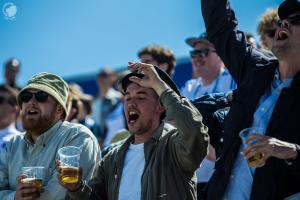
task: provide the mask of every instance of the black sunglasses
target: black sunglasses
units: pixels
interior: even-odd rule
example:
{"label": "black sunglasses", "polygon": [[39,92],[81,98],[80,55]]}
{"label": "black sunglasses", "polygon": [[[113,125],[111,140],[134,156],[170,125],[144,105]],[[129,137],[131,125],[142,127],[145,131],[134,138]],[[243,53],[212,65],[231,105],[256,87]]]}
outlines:
{"label": "black sunglasses", "polygon": [[[284,20],[287,20],[290,24],[295,25],[300,25],[300,15],[296,15],[294,16],[285,18]],[[283,20],[278,20],[277,22],[277,26],[280,27],[282,26]]]}
{"label": "black sunglasses", "polygon": [[26,103],[30,101],[31,100],[33,96],[35,96],[35,100],[41,103],[46,102],[48,98],[49,94],[45,92],[41,91],[37,92],[38,93],[34,93],[27,91],[22,91],[24,92],[20,93],[20,99],[21,101]]}
{"label": "black sunglasses", "polygon": [[271,30],[266,30],[265,33],[268,37],[273,38],[274,37],[276,33],[276,29],[269,29]]}
{"label": "black sunglasses", "polygon": [[193,59],[194,58],[197,56],[204,58],[204,57],[208,56],[209,52],[217,52],[215,51],[207,48],[203,48],[201,49],[190,51],[190,55]]}
{"label": "black sunglasses", "polygon": [[9,105],[13,106],[16,106],[17,104],[17,102],[15,98],[11,97],[0,96],[0,104],[4,104],[6,101]]}

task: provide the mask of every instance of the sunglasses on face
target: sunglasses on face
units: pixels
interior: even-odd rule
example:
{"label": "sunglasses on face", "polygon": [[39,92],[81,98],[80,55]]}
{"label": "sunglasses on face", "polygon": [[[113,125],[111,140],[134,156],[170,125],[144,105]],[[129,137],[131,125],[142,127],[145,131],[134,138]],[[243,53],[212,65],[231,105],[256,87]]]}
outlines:
{"label": "sunglasses on face", "polygon": [[42,103],[47,101],[49,94],[45,92],[41,91],[34,93],[27,91],[25,91],[20,94],[20,99],[21,101],[26,103],[30,101],[34,95],[36,101]]}
{"label": "sunglasses on face", "polygon": [[[287,20],[290,24],[295,25],[300,25],[300,15],[293,15],[295,16],[288,17],[284,19],[285,20]],[[278,27],[282,27],[283,21],[283,20],[279,20],[278,19],[277,24]]]}
{"label": "sunglasses on face", "polygon": [[268,37],[273,38],[275,36],[276,30],[277,29],[269,29],[271,30],[266,30],[265,33]]}
{"label": "sunglasses on face", "polygon": [[16,106],[17,104],[16,99],[12,97],[10,97],[0,96],[0,104],[4,104],[5,102],[12,106]]}
{"label": "sunglasses on face", "polygon": [[201,57],[202,58],[207,57],[210,51],[211,52],[215,52],[217,51],[213,50],[207,48],[203,48],[201,49],[190,51],[190,55],[193,59],[194,58],[197,56]]}

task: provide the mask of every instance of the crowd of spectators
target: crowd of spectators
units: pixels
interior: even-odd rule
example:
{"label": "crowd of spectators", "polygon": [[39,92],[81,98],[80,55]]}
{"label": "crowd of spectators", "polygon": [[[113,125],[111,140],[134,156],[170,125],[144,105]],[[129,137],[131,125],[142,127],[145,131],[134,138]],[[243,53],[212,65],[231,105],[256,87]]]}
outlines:
{"label": "crowd of spectators", "polygon": [[[95,97],[88,94],[77,83],[66,83],[60,76],[45,72],[39,73],[30,78],[24,87],[18,85],[17,78],[22,67],[19,59],[13,57],[4,63],[4,83],[0,85],[0,199],[6,200],[39,199],[43,200],[64,199],[89,199],[93,200],[114,199],[126,200],[145,199],[206,199],[210,200],[287,199],[291,200],[300,199],[300,124],[297,116],[300,111],[300,59],[298,52],[300,45],[300,0],[285,0],[276,8],[268,8],[260,17],[257,25],[258,43],[252,33],[240,31],[237,21],[229,0],[201,0],[201,7],[205,28],[198,37],[186,37],[185,42],[191,49],[190,53],[192,72],[192,77],[179,89],[172,78],[176,69],[176,59],[173,51],[161,45],[153,44],[139,49],[137,55],[141,62],[128,62],[128,69],[119,73],[108,67],[103,67],[96,76],[98,92]],[[76,173],[76,181],[65,182],[63,178],[67,173],[57,150],[69,146],[80,149],[80,156]],[[44,171],[40,190],[35,182],[27,182],[27,175],[23,173],[23,167],[42,166]],[[250,130],[255,129],[248,138],[241,137],[241,132]]]}

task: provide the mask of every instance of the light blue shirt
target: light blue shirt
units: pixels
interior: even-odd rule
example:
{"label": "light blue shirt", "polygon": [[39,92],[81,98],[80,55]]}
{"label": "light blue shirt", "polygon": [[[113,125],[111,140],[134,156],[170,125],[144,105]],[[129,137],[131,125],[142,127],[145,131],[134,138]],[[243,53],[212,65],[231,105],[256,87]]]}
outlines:
{"label": "light blue shirt", "polygon": [[96,163],[100,161],[100,152],[97,140],[88,128],[79,124],[59,121],[52,127],[37,138],[34,144],[27,134],[20,134],[12,138],[9,143],[7,143],[5,150],[0,153],[0,200],[13,200],[15,195],[16,186],[17,186],[16,180],[17,176],[21,175],[21,168],[24,166],[43,166],[45,169],[45,174],[43,182],[43,186],[45,190],[38,199],[41,200],[57,200],[64,199],[67,191],[61,186],[59,184],[57,178],[57,173],[55,169],[55,162],[58,158],[57,152],[59,148],[66,146],[75,146],[83,148],[80,158],[80,165],[83,169],[83,179],[90,179],[95,168]]}
{"label": "light blue shirt", "polygon": [[20,134],[21,132],[16,129],[15,124],[16,123],[13,123],[11,124],[7,127],[3,129],[0,130],[0,151],[1,153],[4,149],[6,145],[10,140],[12,138],[16,135]]}
{"label": "light blue shirt", "polygon": [[[256,168],[251,168],[243,157],[241,152],[244,150],[244,146],[241,144],[238,155],[235,162],[227,189],[224,195],[224,199],[233,200],[246,200],[250,199],[251,192],[253,180],[253,176]],[[254,114],[254,118],[253,122],[252,127],[258,127],[262,129],[264,135],[272,115],[274,107],[283,88],[289,87],[293,79],[288,79],[283,82],[279,79],[279,74],[276,70],[275,76],[270,88],[265,93],[261,98],[258,106]]]}
{"label": "light blue shirt", "polygon": [[222,92],[227,92],[235,89],[236,88],[236,84],[227,69],[222,69],[219,75],[212,83],[208,85],[204,85],[201,77],[194,79],[189,80],[186,82],[184,87],[180,90],[181,95],[186,97],[190,100],[194,100],[199,97],[206,94]]}
{"label": "light blue shirt", "polygon": [[123,169],[120,185],[119,194],[119,200],[140,200],[141,198],[141,179],[144,169],[145,165],[144,148],[144,144],[131,144],[128,149],[126,153]]}

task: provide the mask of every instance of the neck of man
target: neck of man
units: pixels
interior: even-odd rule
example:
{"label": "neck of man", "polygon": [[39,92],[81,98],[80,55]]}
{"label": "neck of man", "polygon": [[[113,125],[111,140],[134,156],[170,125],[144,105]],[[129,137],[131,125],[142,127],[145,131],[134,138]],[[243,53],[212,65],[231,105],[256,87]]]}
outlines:
{"label": "neck of man", "polygon": [[290,60],[286,61],[282,60],[284,61],[279,61],[279,67],[280,79],[283,81],[287,80],[285,79],[293,78],[300,70],[300,62],[294,61],[294,62]]}
{"label": "neck of man", "polygon": [[220,69],[217,73],[212,73],[205,75],[207,76],[203,76],[201,77],[202,79],[203,85],[206,86],[212,84],[214,80],[216,80],[220,73]]}
{"label": "neck of man", "polygon": [[144,143],[150,139],[154,135],[156,131],[159,126],[159,125],[146,132],[141,134],[135,134],[134,136],[134,140],[133,144],[139,144]]}
{"label": "neck of man", "polygon": [[60,120],[56,120],[58,121],[54,121],[49,127],[40,127],[39,129],[31,130],[26,130],[28,133],[33,143],[35,143],[38,137],[43,134],[48,130],[54,126],[54,124],[55,124]]}

